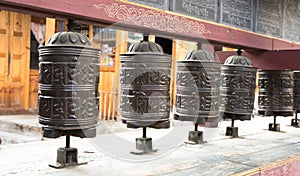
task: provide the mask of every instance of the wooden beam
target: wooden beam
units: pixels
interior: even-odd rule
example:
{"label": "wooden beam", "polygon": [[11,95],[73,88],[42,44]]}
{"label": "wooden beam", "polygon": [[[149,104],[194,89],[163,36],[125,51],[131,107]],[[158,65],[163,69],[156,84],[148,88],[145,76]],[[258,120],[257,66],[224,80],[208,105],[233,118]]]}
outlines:
{"label": "wooden beam", "polygon": [[245,48],[249,48],[259,50],[277,50],[282,48],[287,49],[300,49],[300,44],[295,43],[239,29],[183,15],[168,11],[137,5],[136,4],[123,2],[119,0],[108,0],[104,1],[94,0],[89,0],[85,1],[79,0],[66,1],[54,0],[49,1],[47,0],[4,0],[0,2],[0,8],[4,8],[12,10],[17,10],[29,13],[38,13],[54,17],[58,17],[71,18],[75,20],[83,20],[92,23],[105,25],[109,25],[116,28],[129,30],[139,32],[145,32],[162,36],[166,36],[169,38],[174,38],[193,41],[197,42],[203,40],[207,40],[210,42],[236,48],[240,47]]}
{"label": "wooden beam", "polygon": [[[284,69],[293,70],[300,70],[300,61],[299,63],[300,50],[295,51],[291,50],[286,50],[284,51],[246,51],[242,53],[242,55],[248,57],[252,62],[254,67],[259,68],[257,69],[278,70],[286,70]],[[222,51],[220,52],[216,52],[217,57],[220,61],[222,64],[229,56],[233,55],[237,55],[235,51]]]}

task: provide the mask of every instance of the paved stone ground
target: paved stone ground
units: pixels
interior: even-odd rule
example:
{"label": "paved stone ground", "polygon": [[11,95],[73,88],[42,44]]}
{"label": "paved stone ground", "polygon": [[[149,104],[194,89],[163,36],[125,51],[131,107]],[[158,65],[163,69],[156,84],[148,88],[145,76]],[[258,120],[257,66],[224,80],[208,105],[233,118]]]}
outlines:
{"label": "paved stone ground", "polygon": [[208,142],[201,145],[190,145],[185,143],[188,131],[193,129],[192,124],[186,123],[175,123],[172,128],[165,130],[148,129],[148,136],[153,137],[153,147],[159,150],[155,153],[147,155],[133,155],[128,152],[135,150],[135,138],[141,136],[141,130],[127,130],[121,122],[113,123],[108,128],[106,124],[101,124],[96,138],[90,139],[71,138],[71,146],[78,148],[78,156],[79,162],[88,162],[88,164],[75,167],[71,167],[63,169],[55,169],[48,167],[48,164],[54,164],[56,159],[56,149],[64,146],[65,138],[51,139],[45,139],[38,141],[24,143],[4,145],[0,145],[0,175],[52,175],[64,176],[75,175],[177,175],[181,176],[190,175],[206,175],[210,176],[218,175],[222,176],[237,173],[262,166],[269,163],[288,158],[300,155],[300,128],[291,127],[290,124],[292,117],[278,117],[277,122],[281,124],[281,132],[272,132],[267,130],[269,122],[274,120],[270,117],[255,117],[250,121],[238,121],[234,124],[239,128],[239,133],[240,137],[233,139],[224,135],[226,127],[230,125],[230,121],[224,121],[220,123],[219,128],[213,129],[203,128],[205,137]]}

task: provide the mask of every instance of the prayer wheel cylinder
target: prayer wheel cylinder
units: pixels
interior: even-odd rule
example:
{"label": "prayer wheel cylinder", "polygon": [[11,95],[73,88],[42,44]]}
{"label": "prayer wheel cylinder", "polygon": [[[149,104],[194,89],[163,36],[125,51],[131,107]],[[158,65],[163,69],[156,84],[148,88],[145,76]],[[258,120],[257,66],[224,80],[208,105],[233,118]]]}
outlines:
{"label": "prayer wheel cylinder", "polygon": [[151,128],[169,128],[170,126],[169,116],[170,112],[170,74],[172,62],[171,56],[163,53],[161,46],[155,43],[147,41],[141,41],[131,45],[127,53],[120,55],[121,68],[120,71],[120,113],[123,123],[126,123],[128,128],[150,127]]}
{"label": "prayer wheel cylinder", "polygon": [[259,90],[258,103],[258,112],[260,115],[271,116],[275,115],[280,116],[288,116],[293,115],[294,103],[294,86],[293,71],[287,70],[259,70],[258,73],[259,80],[258,81]]}
{"label": "prayer wheel cylinder", "polygon": [[80,137],[94,137],[96,134],[96,128],[99,112],[99,98],[98,94],[99,74],[99,69],[100,51],[91,47],[91,43],[87,37],[79,33],[71,32],[61,32],[53,35],[49,40],[47,45],[39,48],[40,52],[39,59],[39,94],[38,111],[39,123],[42,124],[44,131],[44,136],[47,137],[54,138],[65,135],[70,135]]}
{"label": "prayer wheel cylinder", "polygon": [[300,112],[300,71],[294,71],[294,109],[296,112]]}
{"label": "prayer wheel cylinder", "polygon": [[176,84],[176,99],[174,119],[184,121],[192,121],[198,124],[206,124],[207,126],[214,127],[218,126],[219,118],[219,99],[220,77],[220,63],[215,61],[213,54],[207,51],[203,50],[195,50],[190,52],[186,55],[185,60],[177,61]]}
{"label": "prayer wheel cylinder", "polygon": [[256,82],[256,68],[252,68],[252,62],[247,57],[241,56],[239,52],[238,55],[228,57],[225,62],[221,69],[221,81],[220,100],[221,98],[220,105],[220,112],[224,119],[240,120],[250,120],[251,118],[254,106],[254,102]]}

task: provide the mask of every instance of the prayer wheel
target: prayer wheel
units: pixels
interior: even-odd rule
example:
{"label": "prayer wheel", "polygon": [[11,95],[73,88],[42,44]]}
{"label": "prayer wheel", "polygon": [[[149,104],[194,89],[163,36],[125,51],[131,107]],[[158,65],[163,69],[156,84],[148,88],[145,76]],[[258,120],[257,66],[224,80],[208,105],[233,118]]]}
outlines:
{"label": "prayer wheel", "polygon": [[86,137],[95,137],[96,133],[96,127],[98,120],[99,108],[99,98],[98,94],[100,53],[99,50],[91,47],[91,43],[87,37],[79,33],[73,32],[60,32],[53,35],[49,40],[47,45],[40,47],[39,64],[39,84],[38,111],[39,123],[42,124],[44,131],[44,137],[54,138],[65,135],[69,136]]}

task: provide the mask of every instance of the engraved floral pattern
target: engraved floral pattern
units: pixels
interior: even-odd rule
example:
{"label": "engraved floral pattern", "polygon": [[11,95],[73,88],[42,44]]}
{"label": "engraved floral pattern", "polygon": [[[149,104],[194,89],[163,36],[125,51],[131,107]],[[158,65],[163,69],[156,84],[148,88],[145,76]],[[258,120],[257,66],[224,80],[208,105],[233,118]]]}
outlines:
{"label": "engraved floral pattern", "polygon": [[106,15],[111,18],[115,18],[123,22],[127,22],[144,27],[150,27],[159,30],[171,32],[188,33],[199,35],[212,33],[206,29],[205,25],[197,21],[190,20],[179,16],[173,16],[161,11],[159,11],[134,7],[128,7],[125,5],[120,5],[116,3],[112,4],[94,4],[95,8],[99,9],[103,9]]}

